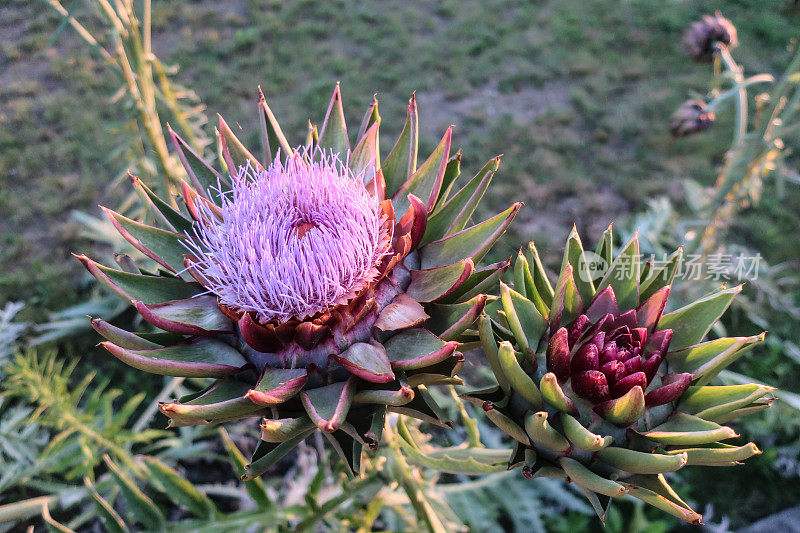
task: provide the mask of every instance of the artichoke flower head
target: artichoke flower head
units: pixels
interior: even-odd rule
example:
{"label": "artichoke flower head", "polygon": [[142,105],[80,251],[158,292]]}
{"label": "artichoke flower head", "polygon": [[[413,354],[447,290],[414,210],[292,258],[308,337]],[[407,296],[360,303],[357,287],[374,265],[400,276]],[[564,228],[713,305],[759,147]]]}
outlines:
{"label": "artichoke flower head", "polygon": [[418,118],[415,98],[410,99],[404,129],[391,151],[381,159],[378,102],[373,98],[351,148],[338,84],[319,133],[312,126],[304,145],[294,148],[287,140],[262,94],[259,104],[263,150],[256,158],[220,118],[218,133],[223,172],[212,168],[177,134],[170,132],[188,177],[181,189],[182,207],[176,209],[134,177],[133,184],[157,225],[146,225],[104,208],[106,215],[123,236],[158,265],[158,271],[146,271],[120,260],[120,269],[103,266],[83,255],[77,258],[104,285],[131,302],[155,331],[129,332],[97,318],[91,324],[106,340],[101,344],[116,358],[147,373],[210,379],[204,391],[160,405],[173,427],[261,417],[262,436],[245,476],[251,479],[263,472],[314,431],[321,431],[354,474],[359,474],[362,446],[377,447],[387,411],[395,411],[441,425],[448,425],[426,387],[461,382],[456,374],[465,361],[458,345],[479,341],[472,325],[488,301],[483,291],[493,286],[511,262],[476,267],[510,223],[522,204],[515,204],[488,220],[471,225],[472,217],[500,162],[493,158],[474,177],[455,187],[460,171],[460,153],[450,157],[452,129],[448,129],[428,159],[418,166]]}
{"label": "artichoke flower head", "polygon": [[483,408],[487,416],[516,442],[508,467],[521,467],[525,477],[555,477],[570,480],[585,494],[602,519],[608,510],[607,500],[628,494],[691,523],[700,523],[701,517],[673,491],[664,475],[688,466],[732,466],[760,452],[754,443],[738,444],[726,442],[739,436],[725,423],[769,407],[773,388],[757,384],[733,385],[708,384],[726,367],[764,339],[764,334],[747,337],[726,337],[703,341],[714,323],[720,318],[742,287],[721,288],[672,312],[665,312],[682,256],[680,249],[664,260],[642,260],[636,233],[613,258],[610,226],[594,251],[585,251],[575,228],[568,238],[561,269],[555,287],[549,281],[533,243],[519,253],[514,269],[514,288],[501,284],[501,297],[488,305],[479,325],[480,339],[499,386],[464,395],[472,403]]}

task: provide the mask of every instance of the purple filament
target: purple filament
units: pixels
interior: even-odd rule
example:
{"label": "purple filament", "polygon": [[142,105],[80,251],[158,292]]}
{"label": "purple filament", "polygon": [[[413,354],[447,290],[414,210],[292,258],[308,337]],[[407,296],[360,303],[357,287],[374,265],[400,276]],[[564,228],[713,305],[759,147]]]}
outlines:
{"label": "purple filament", "polygon": [[204,223],[197,225],[195,240],[190,246],[197,259],[194,268],[208,281],[207,288],[219,297],[223,304],[245,311],[254,311],[263,322],[275,319],[282,321],[295,317],[302,319],[345,302],[378,276],[377,265],[387,252],[391,236],[377,199],[370,195],[361,182],[336,155],[323,154],[310,163],[299,150],[283,164],[278,156],[266,171],[255,171],[248,165],[233,176],[230,190],[218,193],[222,217],[221,222],[202,201],[197,203]]}

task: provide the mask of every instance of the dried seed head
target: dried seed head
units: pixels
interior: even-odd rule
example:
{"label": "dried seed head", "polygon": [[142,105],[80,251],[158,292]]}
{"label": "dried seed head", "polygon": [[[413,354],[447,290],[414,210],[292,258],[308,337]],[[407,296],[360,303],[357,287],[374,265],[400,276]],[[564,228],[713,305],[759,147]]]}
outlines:
{"label": "dried seed head", "polygon": [[706,110],[707,107],[705,103],[699,100],[692,99],[685,102],[675,111],[670,119],[670,132],[675,137],[682,137],[703,131],[711,127],[715,119],[715,114],[711,111]]}
{"label": "dried seed head", "polygon": [[683,42],[688,54],[699,62],[712,62],[716,49],[716,43],[721,43],[732,48],[738,45],[736,29],[730,21],[722,16],[719,11],[712,16],[708,15],[703,16],[702,20],[693,22],[684,35]]}

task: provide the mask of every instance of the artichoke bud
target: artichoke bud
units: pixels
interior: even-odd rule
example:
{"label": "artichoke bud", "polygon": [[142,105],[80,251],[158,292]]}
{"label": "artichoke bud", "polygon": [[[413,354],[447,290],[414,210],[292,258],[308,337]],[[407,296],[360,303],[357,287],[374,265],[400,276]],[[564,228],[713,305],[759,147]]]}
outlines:
{"label": "artichoke bud", "polygon": [[684,102],[673,114],[670,118],[669,128],[672,136],[677,138],[694,134],[709,129],[713,124],[715,120],[715,114],[711,111],[707,110],[706,104],[699,100],[691,99]]}
{"label": "artichoke bud", "polygon": [[701,20],[693,22],[684,34],[683,43],[689,56],[700,62],[709,62],[713,61],[716,50],[717,43],[732,48],[738,46],[737,32],[732,23],[718,11],[713,15],[704,15]]}
{"label": "artichoke bud", "polygon": [[[471,327],[487,303],[486,292],[509,266],[509,262],[476,266],[507,228],[522,204],[517,203],[492,218],[473,224],[473,214],[500,163],[495,157],[474,176],[458,184],[460,155],[450,157],[452,129],[448,129],[430,156],[418,165],[418,115],[415,97],[409,101],[405,125],[393,148],[381,158],[378,103],[374,98],[351,145],[338,84],[321,127],[310,125],[305,147],[289,143],[262,94],[257,108],[262,130],[262,149],[253,152],[241,142],[221,117],[217,130],[221,170],[215,169],[175,132],[169,131],[188,178],[181,185],[182,206],[172,207],[169,190],[158,195],[133,176],[133,186],[158,225],[153,227],[104,209],[114,227],[156,267],[143,271],[127,257],[118,257],[119,269],[103,266],[85,256],[77,257],[102,284],[133,304],[146,322],[168,333],[129,332],[97,319],[91,325],[107,340],[101,344],[118,359],[141,370],[160,375],[210,378],[209,386],[198,393],[160,405],[171,426],[213,424],[250,417],[261,418],[262,438],[246,476],[257,476],[314,431],[321,431],[356,475],[363,445],[377,446],[386,411],[394,411],[442,425],[448,425],[425,386],[460,383],[457,374],[464,361],[459,345],[479,342]],[[515,380],[528,377],[515,368]]]}
{"label": "artichoke bud", "polygon": [[[671,312],[667,312],[672,284],[682,257],[680,249],[663,261],[642,262],[636,233],[614,258],[611,250],[612,234],[609,226],[595,252],[585,251],[575,228],[569,236],[557,284],[551,289],[532,242],[532,254],[519,254],[514,269],[514,287],[500,285],[500,299],[488,303],[478,329],[481,343],[500,386],[464,396],[475,405],[489,405],[488,417],[517,442],[508,468],[522,467],[525,477],[563,477],[575,483],[593,503],[599,495],[614,498],[627,494],[681,518],[698,524],[701,517],[673,492],[662,475],[690,465],[719,466],[735,465],[760,451],[753,443],[736,445],[726,442],[739,437],[725,422],[768,407],[773,388],[756,384],[727,386],[707,385],[721,370],[764,339],[764,335],[703,340],[714,323],[720,318],[742,287],[723,288]],[[532,364],[520,364],[531,357]]]}

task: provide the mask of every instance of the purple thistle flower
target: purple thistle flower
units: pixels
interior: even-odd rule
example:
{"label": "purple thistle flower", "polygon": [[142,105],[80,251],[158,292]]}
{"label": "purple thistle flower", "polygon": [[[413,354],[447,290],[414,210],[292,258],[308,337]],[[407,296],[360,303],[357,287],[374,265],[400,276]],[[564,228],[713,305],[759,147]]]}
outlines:
{"label": "purple thistle flower", "polygon": [[196,229],[197,240],[188,245],[197,257],[191,267],[208,281],[207,287],[227,306],[253,312],[264,322],[276,319],[281,322],[294,317],[302,319],[345,302],[379,276],[377,265],[388,251],[391,238],[377,200],[339,159],[338,155],[324,154],[310,162],[302,156],[303,150],[299,150],[283,164],[278,156],[266,171],[256,171],[249,166],[240,168],[238,175],[233,176],[230,190],[219,193],[221,221],[203,201],[196,204],[205,222]]}

